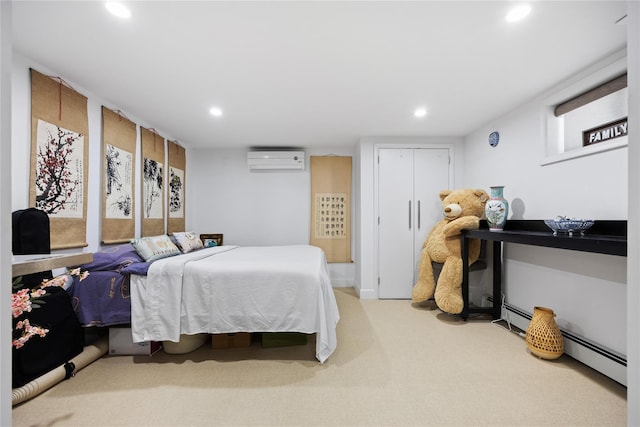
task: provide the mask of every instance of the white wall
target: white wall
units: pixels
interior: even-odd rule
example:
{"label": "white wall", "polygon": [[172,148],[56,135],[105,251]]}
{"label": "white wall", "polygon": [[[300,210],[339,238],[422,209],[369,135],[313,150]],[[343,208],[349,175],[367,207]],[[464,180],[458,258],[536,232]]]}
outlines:
{"label": "white wall", "polygon": [[[357,215],[354,227],[359,238],[356,242],[356,249],[358,256],[356,260],[355,287],[361,299],[378,298],[378,288],[377,279],[378,275],[377,256],[377,228],[376,217],[377,213],[375,175],[377,171],[375,154],[377,145],[395,145],[407,147],[432,146],[452,146],[455,160],[454,169],[455,174],[452,184],[452,188],[456,188],[460,178],[460,171],[464,169],[465,155],[461,149],[463,139],[452,137],[399,137],[366,137],[361,139],[358,146],[359,169],[358,174],[357,195],[355,200]],[[437,193],[434,198],[438,197]]]}
{"label": "white wall", "polygon": [[12,375],[11,364],[11,337],[13,325],[10,306],[11,294],[9,283],[11,283],[11,240],[7,237],[11,235],[11,150],[11,65],[12,57],[11,53],[12,45],[12,3],[5,1],[0,1],[0,184],[0,281],[3,285],[0,290],[0,426],[11,426],[11,379]]}
{"label": "white wall", "polygon": [[[11,86],[12,90],[11,145],[11,172],[12,176],[11,207],[12,211],[29,207],[30,152],[31,142],[31,114],[30,67],[46,75],[59,76],[57,72],[19,54],[14,53],[13,57]],[[58,252],[95,252],[101,248],[101,199],[102,191],[101,182],[102,160],[101,155],[102,133],[102,106],[115,110],[122,110],[119,106],[112,105],[95,94],[66,79],[64,75],[60,77],[77,91],[87,97],[87,108],[89,128],[89,150],[87,216],[87,247],[68,250]],[[163,133],[160,126],[140,121],[125,111],[124,114],[137,125],[157,129],[159,134],[169,140],[175,139],[170,135]],[[136,174],[136,200],[140,200],[141,167],[140,162],[140,144],[138,139]],[[140,215],[141,203],[136,203],[136,236],[140,236]],[[186,221],[189,226],[189,213],[187,208]],[[187,150],[187,160],[191,156]]]}
{"label": "white wall", "polygon": [[631,0],[627,2],[628,12],[628,35],[629,121],[630,125],[629,134],[630,145],[629,150],[629,233],[628,252],[627,327],[627,393],[628,409],[627,422],[629,426],[640,426],[640,238],[640,173],[640,116],[640,3],[635,0]]}
{"label": "white wall", "polygon": [[[550,95],[543,93],[540,97],[505,116],[495,120],[465,138],[465,152],[467,163],[464,172],[463,185],[487,188],[492,185],[505,185],[504,193],[519,219],[538,219],[553,218],[560,215],[601,220],[627,219],[627,192],[628,188],[627,167],[628,151],[626,147],[552,164],[541,166],[545,154],[546,130],[544,100]],[[626,354],[626,326],[627,258],[621,257],[577,252],[512,244],[505,244],[503,290],[508,303],[531,313],[534,306],[551,307],[557,314],[556,320],[561,327],[585,337],[620,353]],[[488,133],[498,130],[501,136],[498,146],[494,148],[487,143]],[[553,94],[576,79],[571,79],[549,92]],[[593,70],[606,64],[601,62]]]}
{"label": "white wall", "polygon": [[[310,182],[309,167],[303,172],[249,173],[246,163],[246,149],[214,150],[187,150],[186,193],[186,228],[197,232],[224,233],[225,244],[256,245],[306,244],[309,240],[310,206]],[[59,74],[24,56],[17,54],[13,57],[12,82],[12,174],[11,211],[28,207],[31,129],[30,124],[30,80],[29,67],[49,75]],[[87,248],[71,250],[92,252],[100,249],[101,207],[100,203],[101,185],[101,150],[102,130],[101,109],[103,105],[116,111],[121,108],[109,104],[98,96],[61,76],[70,85],[88,98],[89,144],[89,195],[87,210]],[[354,264],[332,263],[329,268],[333,286],[354,286]],[[308,155],[334,155],[353,156],[353,148],[306,149],[308,165]],[[163,133],[158,125],[141,122],[125,111],[125,115],[140,126],[157,129],[165,139],[173,139],[170,135]],[[136,199],[140,200],[140,167],[138,163],[136,175]],[[136,236],[140,236],[140,215],[137,214]],[[137,158],[140,159],[139,140]]]}
{"label": "white wall", "polygon": [[[249,173],[246,162],[246,149],[214,150],[187,150],[185,223],[187,229],[202,233],[224,233],[224,244],[258,245],[309,244],[310,216],[310,176],[308,166],[304,172]],[[30,67],[49,75],[58,75],[55,71],[17,53],[13,58],[12,79],[12,130],[11,173],[13,177],[11,199],[11,211],[29,207],[28,193],[29,189],[31,125],[30,104]],[[60,76],[76,90],[87,97],[89,129],[89,161],[87,213],[87,247],[69,250],[65,252],[95,252],[101,248],[101,152],[102,130],[101,106],[117,110],[121,108],[109,104],[98,96]],[[331,263],[328,268],[333,286],[354,286],[354,263]],[[332,155],[353,156],[353,148],[306,149],[308,165],[309,155]],[[141,122],[131,115],[123,112],[129,119],[141,126],[157,129],[165,139],[174,139],[161,131],[158,125]],[[140,200],[140,144],[138,140],[136,182],[136,200]],[[140,236],[140,213],[136,217],[136,236]]]}
{"label": "white wall", "polygon": [[[600,219],[626,219],[627,191],[629,196],[629,230],[636,240],[630,240],[628,291],[628,361],[629,425],[640,424],[638,371],[640,363],[638,309],[640,302],[638,282],[638,204],[640,187],[637,167],[630,170],[630,183],[627,187],[627,149],[543,167],[539,166],[544,138],[543,115],[535,102],[489,124],[466,138],[464,150],[456,148],[458,171],[457,186],[475,186],[506,185],[505,194],[508,200],[521,199],[524,207],[520,214],[526,219],[536,219],[559,214],[590,216]],[[506,291],[510,302],[528,310],[535,304],[553,306],[566,326],[579,328],[587,336],[592,327],[598,340],[611,343],[612,348],[621,347],[619,335],[624,335],[625,300],[620,291],[624,287],[619,258],[589,254],[573,254],[568,251],[522,248],[513,245],[506,252]],[[0,6],[2,56],[0,60],[0,109],[2,184],[0,188],[0,222],[2,236],[8,236],[7,206],[11,198],[11,211],[28,206],[29,101],[30,97],[28,70],[31,66],[43,72],[56,73],[15,54],[13,65],[6,49],[10,48],[10,2],[1,1]],[[364,138],[353,153],[338,152],[333,154],[353,155],[354,184],[353,203],[353,254],[355,265],[333,265],[332,277],[347,283],[351,279],[362,296],[375,297],[375,255],[372,251],[374,233],[373,154],[374,140]],[[227,242],[245,242],[252,238],[251,233],[242,229],[242,223],[216,217],[212,221],[206,212],[190,215],[201,207],[197,168],[189,166],[187,182],[187,226],[199,230],[224,233]],[[310,197],[303,174],[296,180],[278,183],[296,193],[286,194],[284,206],[294,207],[301,217],[292,221],[279,220],[275,228],[291,230],[285,236],[269,231],[257,231],[260,241],[307,241],[308,223],[302,223],[302,210],[295,201]],[[239,198],[227,177],[220,177],[221,195],[239,199],[239,206],[265,214],[264,228],[275,218],[286,218],[252,186],[263,187],[252,177],[244,176],[239,167],[235,172],[243,183],[239,192],[247,191],[261,202],[251,202],[249,197]],[[630,123],[640,123],[637,94],[640,9],[636,1],[629,1],[629,53],[630,93]],[[91,169],[99,170],[99,149],[94,147],[100,136],[100,105],[118,109],[70,82],[78,90],[89,97],[89,113],[91,149],[90,157]],[[2,336],[0,372],[1,387],[0,425],[10,425],[9,361],[11,352],[5,332]],[[214,196],[201,203],[215,207],[226,202],[213,187],[217,181],[209,177],[212,163],[202,160],[208,167],[201,171],[208,179],[204,193]],[[631,125],[629,139],[635,143],[629,150],[629,162],[635,166],[639,163],[638,129]],[[98,223],[94,219],[90,224],[88,252],[99,247]],[[231,152],[225,153],[207,153],[207,158],[218,163],[222,154],[234,162],[244,163],[244,154]],[[8,281],[8,239],[2,238],[2,277]],[[539,277],[561,277],[560,282],[550,286],[528,279],[527,269]],[[492,130],[501,131],[502,141],[497,148],[490,148],[485,139]],[[2,330],[7,332],[4,321],[10,312],[7,291],[1,294],[3,317]],[[89,216],[99,218],[97,197],[89,205]],[[603,317],[581,318],[580,312],[603,312]],[[187,150],[188,165],[199,162],[199,156]],[[97,178],[91,176],[90,191],[98,191]],[[142,123],[130,116],[132,120],[146,127],[159,128],[156,124]],[[12,95],[11,112],[7,112],[8,95]],[[569,267],[559,266],[557,259],[562,259]],[[13,168],[8,167],[9,151]],[[272,195],[283,195],[279,188]],[[582,265],[596,265],[585,270]],[[597,307],[590,307],[588,301],[594,302]],[[266,179],[278,182],[276,176]]]}
{"label": "white wall", "polygon": [[[464,150],[468,162],[464,170],[464,185],[487,187],[493,185],[505,185],[504,196],[511,202],[517,199],[519,218],[532,219],[553,218],[558,215],[603,219],[627,219],[627,158],[628,152],[626,147],[552,164],[541,166],[545,156],[546,130],[544,102],[549,96],[543,93],[539,98],[501,118],[496,119],[466,137]],[[500,143],[494,148],[487,143],[488,135],[495,130],[500,131]],[[552,88],[549,93],[559,92],[560,88]]]}
{"label": "white wall", "polygon": [[[304,171],[284,171],[250,172],[247,166],[246,149],[197,149],[192,151],[187,172],[187,203],[192,219],[192,230],[198,233],[223,233],[225,245],[258,246],[300,244],[309,244],[310,224],[311,186],[309,166],[309,155],[330,155],[353,156],[353,148],[306,149],[306,166]],[[333,286],[354,286],[354,264],[330,263],[329,270]],[[355,238],[352,234],[352,249]]]}

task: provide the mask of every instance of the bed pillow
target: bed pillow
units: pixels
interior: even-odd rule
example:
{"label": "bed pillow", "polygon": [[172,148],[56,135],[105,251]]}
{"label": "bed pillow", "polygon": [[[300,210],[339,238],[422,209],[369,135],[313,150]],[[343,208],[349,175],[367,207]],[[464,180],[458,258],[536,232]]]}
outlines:
{"label": "bed pillow", "polygon": [[180,251],[167,235],[159,235],[157,236],[137,238],[132,240],[131,243],[139,255],[146,261],[153,261],[164,258],[180,254]]}
{"label": "bed pillow", "polygon": [[143,261],[143,260],[131,244],[127,243],[121,245],[105,247],[101,251],[93,253],[93,261],[89,263],[81,265],[82,270],[93,271],[119,271],[130,264]]}
{"label": "bed pillow", "polygon": [[173,235],[178,246],[183,253],[187,253],[196,250],[204,248],[202,241],[197,237],[195,233],[191,232],[174,232]]}

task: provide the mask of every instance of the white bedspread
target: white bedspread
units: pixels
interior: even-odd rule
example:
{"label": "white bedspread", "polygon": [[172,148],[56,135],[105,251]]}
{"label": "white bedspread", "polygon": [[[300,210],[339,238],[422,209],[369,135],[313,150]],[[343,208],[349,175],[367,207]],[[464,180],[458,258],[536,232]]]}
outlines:
{"label": "white bedspread", "polygon": [[316,334],[316,358],[322,363],[332,354],[337,345],[336,330],[339,314],[329,277],[324,252],[317,247],[305,245],[290,246],[250,247],[224,246],[209,248],[156,261],[149,268],[147,277],[131,275],[132,330],[134,342],[153,341],[179,341],[181,334],[252,332],[296,332]]}

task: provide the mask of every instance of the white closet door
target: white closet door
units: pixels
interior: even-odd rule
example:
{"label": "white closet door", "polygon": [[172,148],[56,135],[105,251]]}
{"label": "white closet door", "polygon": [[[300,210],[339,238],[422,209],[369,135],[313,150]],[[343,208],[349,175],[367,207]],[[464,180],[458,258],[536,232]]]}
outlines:
{"label": "white closet door", "polygon": [[426,148],[422,149],[389,148],[379,150],[378,181],[378,211],[379,215],[378,232],[379,299],[409,299],[416,277],[417,265],[424,240],[436,222],[442,218],[442,211],[439,196],[440,191],[450,188],[449,149]]}
{"label": "white closet door", "polygon": [[413,230],[414,215],[413,192],[413,149],[379,149],[378,177],[379,235],[378,245],[379,263],[379,298],[405,298],[410,297],[413,284],[414,267]]}
{"label": "white closet door", "polygon": [[414,247],[415,258],[414,271],[417,278],[417,264],[420,258],[420,253],[425,239],[435,224],[443,218],[442,205],[439,196],[440,191],[450,189],[449,173],[450,169],[449,160],[449,150],[445,148],[441,149],[414,149],[414,196],[416,209],[415,218],[416,216]]}

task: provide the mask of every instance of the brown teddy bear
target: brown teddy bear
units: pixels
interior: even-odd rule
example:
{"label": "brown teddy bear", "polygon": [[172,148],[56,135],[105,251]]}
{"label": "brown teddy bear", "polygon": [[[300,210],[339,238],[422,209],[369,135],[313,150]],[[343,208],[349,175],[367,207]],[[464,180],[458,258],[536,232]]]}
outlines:
{"label": "brown teddy bear", "polygon": [[[479,220],[483,216],[486,202],[490,196],[482,189],[458,189],[453,191],[445,190],[440,192],[440,198],[442,202],[444,218],[435,225],[428,235],[424,243],[418,267],[418,279],[412,291],[412,300],[417,303],[423,303],[433,297],[435,292],[435,302],[440,309],[448,313],[457,314],[463,310],[463,302],[461,288],[462,280],[461,229],[479,229]],[[469,248],[469,265],[478,260],[480,249],[480,239],[470,239]],[[433,274],[432,261],[444,264],[436,285]]]}

